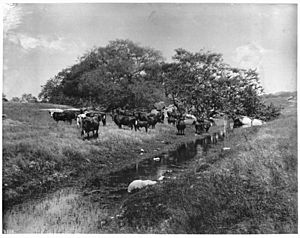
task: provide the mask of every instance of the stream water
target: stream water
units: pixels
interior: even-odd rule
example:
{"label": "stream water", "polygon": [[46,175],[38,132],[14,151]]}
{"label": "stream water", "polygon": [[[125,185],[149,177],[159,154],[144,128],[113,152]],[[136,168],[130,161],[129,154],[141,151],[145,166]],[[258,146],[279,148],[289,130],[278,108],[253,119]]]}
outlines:
{"label": "stream water", "polygon": [[137,163],[122,170],[107,175],[101,191],[97,196],[101,198],[96,201],[91,200],[88,196],[83,196],[83,192],[70,188],[60,190],[43,199],[37,201],[35,200],[15,206],[4,214],[3,218],[5,233],[47,233],[51,232],[58,233],[85,233],[96,232],[98,228],[97,222],[109,214],[109,209],[107,209],[107,201],[111,200],[117,202],[127,196],[127,187],[129,183],[136,179],[147,179],[154,180],[167,179],[174,174],[187,168],[189,163],[197,156],[199,158],[206,155],[212,145],[224,139],[224,134],[220,132],[197,139],[193,142],[182,144],[176,150],[161,154],[155,158],[150,158]]}

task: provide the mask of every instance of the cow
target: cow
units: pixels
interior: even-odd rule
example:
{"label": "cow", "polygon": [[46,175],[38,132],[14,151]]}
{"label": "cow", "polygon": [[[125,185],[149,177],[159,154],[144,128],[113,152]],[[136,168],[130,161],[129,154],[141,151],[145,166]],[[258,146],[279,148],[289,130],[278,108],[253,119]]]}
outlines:
{"label": "cow", "polygon": [[92,110],[90,111],[85,111],[84,114],[89,117],[99,116],[101,121],[102,121],[103,126],[106,126],[106,113]]}
{"label": "cow", "polygon": [[172,116],[168,116],[168,120],[167,118],[168,124],[173,124],[174,126],[176,122],[176,118]]}
{"label": "cow", "polygon": [[87,138],[89,138],[89,131],[90,133],[92,130],[93,136],[94,138],[95,134],[97,138],[98,137],[99,123],[99,116],[95,116],[93,117],[86,117],[82,119],[82,126],[81,135],[85,140],[84,135],[85,134],[87,134]]}
{"label": "cow", "polygon": [[149,116],[156,117],[158,121],[158,122],[163,123],[164,123],[164,113],[160,110],[153,109],[150,113]]}
{"label": "cow", "polygon": [[177,135],[184,135],[184,131],[186,127],[186,125],[184,121],[184,118],[179,118],[181,119],[176,120],[176,127],[178,131]]}
{"label": "cow", "polygon": [[138,120],[143,121],[148,121],[150,114],[150,113],[141,112],[137,112],[135,113],[134,114],[134,115]]}
{"label": "cow", "polygon": [[75,121],[76,117],[76,114],[74,112],[70,111],[65,111],[61,112],[53,112],[52,116],[54,120],[58,123],[58,121],[69,121],[70,124],[72,124],[72,120],[74,119]]}
{"label": "cow", "polygon": [[174,109],[172,112],[168,111],[167,112],[167,116],[170,117],[174,117],[176,119],[180,119],[182,116],[182,114],[178,112],[177,113]]}
{"label": "cow", "polygon": [[115,110],[118,115],[129,116],[134,116],[134,112],[130,111],[126,109],[121,109],[119,108]]}
{"label": "cow", "polygon": [[131,131],[135,125],[136,118],[131,116],[124,116],[116,114],[113,114],[112,117],[113,120],[120,129],[122,128],[122,125],[125,125],[131,128]]}
{"label": "cow", "polygon": [[146,132],[148,132],[149,124],[149,122],[147,121],[143,121],[135,120],[135,132],[137,129],[140,130],[139,128],[144,127]]}
{"label": "cow", "polygon": [[213,124],[212,121],[204,119],[200,119],[198,118],[195,123],[196,134],[200,134],[204,132],[208,132],[209,129],[212,125]]}
{"label": "cow", "polygon": [[158,111],[158,114],[156,116],[159,123],[164,123],[164,113],[162,111]]}
{"label": "cow", "polygon": [[265,122],[261,120],[257,119],[252,119],[246,116],[242,116],[237,118],[236,118],[233,120],[234,122],[233,128],[243,127],[244,128],[254,126],[260,126],[264,124]]}
{"label": "cow", "polygon": [[154,185],[158,182],[157,181],[147,180],[136,180],[132,181],[129,185],[127,189],[128,193],[130,193],[134,191],[135,190],[143,188],[147,186]]}
{"label": "cow", "polygon": [[86,116],[86,114],[82,113],[84,114],[79,114],[77,117],[76,121],[77,123],[77,127],[80,128],[82,127],[82,121]]}
{"label": "cow", "polygon": [[101,113],[101,119],[103,126],[106,126],[106,113]]}
{"label": "cow", "polygon": [[150,127],[151,125],[152,129],[154,129],[156,124],[157,124],[158,120],[159,119],[155,116],[149,116],[148,119],[148,123]]}

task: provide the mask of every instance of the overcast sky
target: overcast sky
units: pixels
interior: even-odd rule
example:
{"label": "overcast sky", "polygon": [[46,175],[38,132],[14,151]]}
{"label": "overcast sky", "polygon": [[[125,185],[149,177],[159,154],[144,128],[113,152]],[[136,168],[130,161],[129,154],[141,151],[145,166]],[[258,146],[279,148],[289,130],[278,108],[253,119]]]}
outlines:
{"label": "overcast sky", "polygon": [[31,93],[36,97],[41,90],[41,86],[49,79],[65,68],[73,65],[78,57],[95,46],[106,46],[109,41],[117,39],[129,39],[143,46],[148,46],[161,51],[166,60],[170,61],[176,48],[183,48],[194,52],[204,49],[223,54],[225,62],[236,67],[258,69],[265,92],[296,91],[297,53],[297,4],[209,4],[199,3],[187,4],[171,3],[167,4],[155,3],[145,3],[141,4],[131,3],[99,3],[81,4],[77,3],[59,4],[24,4],[4,5],[3,42],[3,90],[9,99],[14,96],[20,96],[24,93]]}

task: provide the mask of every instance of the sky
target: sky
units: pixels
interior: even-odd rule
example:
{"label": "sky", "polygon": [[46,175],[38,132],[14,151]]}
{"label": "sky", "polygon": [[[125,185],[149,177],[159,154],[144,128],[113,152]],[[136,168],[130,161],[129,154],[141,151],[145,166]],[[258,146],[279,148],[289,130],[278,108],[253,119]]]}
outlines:
{"label": "sky", "polygon": [[79,57],[94,47],[105,47],[110,41],[118,39],[129,39],[141,45],[160,50],[167,61],[171,61],[176,49],[183,48],[192,52],[196,52],[202,49],[222,54],[225,62],[234,67],[247,68],[256,68],[260,75],[261,82],[266,93],[272,93],[282,91],[296,91],[297,73],[297,4],[233,4],[201,3],[192,3],[64,3],[35,3],[3,4],[3,92],[9,99],[27,92],[37,97],[41,90],[41,86],[63,69],[74,65]]}

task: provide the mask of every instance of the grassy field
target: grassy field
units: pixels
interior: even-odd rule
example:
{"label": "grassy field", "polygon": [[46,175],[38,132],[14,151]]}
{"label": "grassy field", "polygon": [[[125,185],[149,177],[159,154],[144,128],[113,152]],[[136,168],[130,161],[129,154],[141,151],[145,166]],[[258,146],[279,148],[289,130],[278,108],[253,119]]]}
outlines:
{"label": "grassy field", "polygon": [[[181,143],[195,138],[193,127],[188,128],[185,137],[175,135],[177,131],[175,127],[167,124],[157,124],[156,129],[151,129],[147,134],[143,129],[139,132],[132,131],[128,128],[119,130],[108,115],[107,127],[100,126],[99,138],[83,141],[75,124],[70,125],[63,122],[56,123],[50,116],[48,112],[40,109],[52,108],[61,106],[49,104],[11,103],[3,103],[3,113],[7,115],[7,119],[3,120],[3,197],[5,210],[14,204],[21,203],[28,199],[34,198],[66,186],[75,186],[91,188],[98,187],[97,181],[108,173],[129,165],[145,158],[154,156],[158,153],[174,148]],[[141,148],[145,150],[144,154],[140,155]]]}
{"label": "grassy field", "polygon": [[[93,196],[81,197],[77,191],[97,189],[101,180],[107,173],[118,170],[142,159],[152,157],[164,151],[172,150],[179,144],[195,139],[194,128],[189,127],[186,132],[186,136],[176,136],[176,130],[173,126],[158,124],[156,128],[148,133],[119,129],[109,119],[107,127],[100,126],[100,135],[98,139],[87,140],[83,141],[76,126],[61,122],[57,125],[47,112],[39,110],[56,106],[44,104],[29,104],[7,103],[3,106],[7,119],[3,120],[3,197],[5,210],[15,204],[21,204],[22,208],[17,208],[4,222],[8,224],[8,228],[19,227],[14,232],[123,233],[264,233],[297,233],[297,130],[296,107],[282,98],[280,102],[285,108],[281,117],[260,128],[238,129],[227,137],[225,141],[212,148],[208,156],[199,159],[190,164],[190,168],[182,173],[178,179],[171,181],[163,181],[157,185],[127,196],[120,208],[110,211]],[[72,193],[64,191],[63,187],[71,187]],[[47,194],[54,194],[52,198],[41,199]],[[232,148],[228,151],[221,150],[224,146]],[[139,154],[141,147],[145,150],[144,155]],[[32,202],[33,198],[40,198],[38,203]],[[208,169],[202,170],[204,164],[209,165]],[[43,224],[51,224],[44,228]]]}
{"label": "grassy field", "polygon": [[[280,118],[271,122],[260,128],[238,129],[227,137],[223,144],[214,147],[208,156],[200,159],[192,164],[190,169],[174,181],[168,181],[134,194],[124,202],[116,214],[117,219],[113,220],[107,227],[107,233],[152,233],[235,234],[287,234],[298,232],[297,181],[297,126],[296,103],[287,103]],[[211,165],[204,171],[200,170],[203,164]],[[226,151],[222,150],[223,145],[232,149]]]}

